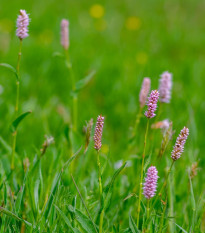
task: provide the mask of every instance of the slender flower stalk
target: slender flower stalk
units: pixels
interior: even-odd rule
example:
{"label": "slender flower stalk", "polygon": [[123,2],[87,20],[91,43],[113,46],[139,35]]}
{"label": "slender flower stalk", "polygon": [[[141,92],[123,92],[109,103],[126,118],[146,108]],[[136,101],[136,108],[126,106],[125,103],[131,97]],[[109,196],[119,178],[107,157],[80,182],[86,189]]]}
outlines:
{"label": "slender flower stalk", "polygon": [[140,181],[139,196],[138,201],[137,216],[137,228],[139,227],[139,223],[140,209],[141,205],[142,191],[143,174],[144,166],[145,157],[146,149],[146,144],[148,132],[149,126],[149,120],[148,118],[146,130],[145,132],[144,145],[143,153],[142,158],[141,174]]}
{"label": "slender flower stalk", "polygon": [[159,81],[160,83],[159,88],[160,98],[160,102],[165,103],[169,103],[171,98],[172,81],[172,74],[166,71],[167,72],[165,72],[161,75],[161,79]]}
{"label": "slender flower stalk", "polygon": [[[20,81],[20,74],[19,76],[20,68],[20,64],[22,52],[22,42],[24,38],[28,37],[28,28],[29,22],[30,20],[28,15],[25,10],[20,10],[20,13],[17,19],[17,26],[16,35],[20,40],[19,50],[17,63],[16,70],[18,78],[16,81],[16,94],[15,113],[15,117],[17,117],[19,108],[19,95],[20,89],[19,91]],[[13,136],[12,143],[12,151],[11,166],[11,170],[14,170],[14,161],[16,146],[16,144],[17,130],[11,135]]]}
{"label": "slender flower stalk", "polygon": [[65,53],[65,59],[67,69],[68,67],[69,75],[70,80],[71,78],[72,92],[73,92],[72,99],[72,123],[73,131],[76,131],[77,129],[78,108],[78,97],[76,93],[74,92],[76,91],[75,78],[73,72],[72,66],[69,55],[68,49],[70,44],[69,39],[69,21],[65,19],[62,19],[61,22],[61,44],[63,48]]}
{"label": "slender flower stalk", "polygon": [[100,195],[101,208],[100,213],[99,233],[102,233],[103,222],[104,214],[104,205],[103,196],[102,179],[101,166],[100,161],[99,152],[101,148],[102,144],[102,135],[104,123],[104,117],[100,115],[101,116],[98,116],[96,125],[95,129],[94,138],[94,144],[95,142],[94,148],[95,148],[97,152],[97,156],[98,172],[99,187]]}
{"label": "slender flower stalk", "polygon": [[138,202],[137,215],[137,229],[139,226],[139,221],[140,211],[142,191],[143,173],[144,168],[144,164],[146,148],[146,144],[148,131],[149,125],[149,119],[154,117],[156,116],[155,112],[157,108],[157,103],[159,96],[159,94],[157,90],[153,90],[155,91],[152,91],[149,98],[147,103],[148,109],[145,113],[145,115],[148,119],[147,124],[145,135],[144,144],[144,148],[142,158],[141,175],[140,181],[139,196]]}

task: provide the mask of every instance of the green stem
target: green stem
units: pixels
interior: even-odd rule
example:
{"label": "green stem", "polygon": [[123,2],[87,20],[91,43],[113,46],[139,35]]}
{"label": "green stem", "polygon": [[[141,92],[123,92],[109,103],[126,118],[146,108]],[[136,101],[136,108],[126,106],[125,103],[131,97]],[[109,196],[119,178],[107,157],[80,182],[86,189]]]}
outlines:
{"label": "green stem", "polygon": [[150,213],[150,199],[148,199],[147,204],[147,219],[149,219]]}
{"label": "green stem", "polygon": [[103,222],[104,214],[104,208],[103,197],[102,182],[101,166],[100,162],[99,149],[97,152],[97,156],[98,172],[99,187],[100,197],[100,216],[99,229],[99,233],[102,233]]}
{"label": "green stem", "polygon": [[163,228],[164,218],[167,204],[167,199],[164,205],[163,211],[160,222],[159,233],[161,233]]}
{"label": "green stem", "polygon": [[135,125],[133,131],[133,138],[136,134],[136,132],[138,125],[139,125],[142,114],[142,109],[143,109],[141,106],[137,115]]}
{"label": "green stem", "polygon": [[[14,170],[14,160],[15,156],[16,144],[17,131],[16,131],[11,135],[13,136],[12,145],[12,151],[11,166],[11,170]],[[15,112],[15,117],[17,116],[19,108],[19,87],[20,83],[19,78],[16,82],[16,95]],[[19,51],[18,56],[17,65],[16,69],[18,77],[19,77],[20,63],[21,59],[22,43],[22,39],[20,39]]]}
{"label": "green stem", "polygon": [[149,225],[150,211],[150,199],[148,199],[147,202],[147,219],[146,220],[147,224],[145,232],[149,232]]}
{"label": "green stem", "polygon": [[73,131],[77,131],[77,125],[78,109],[78,97],[76,93],[74,92],[76,91],[75,80],[72,68],[72,64],[71,64],[68,52],[68,50],[65,50],[66,60],[67,67],[69,71],[69,75],[71,80],[72,90],[73,92],[72,99],[73,97],[72,102],[73,102],[72,105],[73,105],[72,108],[72,117]]}
{"label": "green stem", "polygon": [[[169,216],[173,217],[174,215],[174,194],[173,196],[174,192],[173,189],[174,185],[173,178],[173,174],[170,174],[170,179],[168,181],[168,188],[169,196],[168,194],[169,208]],[[169,221],[169,226],[170,232],[175,232],[175,225],[173,221]]]}
{"label": "green stem", "polygon": [[163,189],[166,187],[169,175],[173,166],[175,161],[173,160],[171,165],[169,169],[164,182],[158,194],[155,199],[154,204],[153,202],[152,209],[154,207],[158,199],[162,194]]}
{"label": "green stem", "polygon": [[14,170],[14,163],[15,153],[16,143],[16,139],[17,131],[15,131],[12,135],[13,138],[12,143],[12,151],[11,166],[11,170]]}
{"label": "green stem", "polygon": [[138,203],[137,216],[137,228],[139,227],[139,223],[140,209],[141,205],[142,191],[143,174],[144,166],[145,155],[146,147],[147,136],[148,132],[149,124],[149,120],[148,118],[147,125],[145,135],[144,144],[144,148],[142,158],[141,174],[140,182],[139,197]]}

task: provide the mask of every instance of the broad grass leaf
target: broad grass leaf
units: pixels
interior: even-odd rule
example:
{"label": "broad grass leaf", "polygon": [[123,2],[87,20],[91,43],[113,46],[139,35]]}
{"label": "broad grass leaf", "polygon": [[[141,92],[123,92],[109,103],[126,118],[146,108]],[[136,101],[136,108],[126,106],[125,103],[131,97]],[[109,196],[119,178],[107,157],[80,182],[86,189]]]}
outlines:
{"label": "broad grass leaf", "polygon": [[115,181],[117,177],[124,168],[125,168],[126,164],[125,162],[119,169],[117,169],[112,177],[111,181],[110,182],[106,187],[104,191],[105,192],[104,205],[104,209],[106,210],[108,208],[110,200],[111,200],[113,186]]}
{"label": "broad grass leaf", "polygon": [[175,225],[179,228],[180,228],[181,231],[185,233],[189,233],[187,231],[182,228],[182,227],[175,223]]}
{"label": "broad grass leaf", "polygon": [[0,136],[0,142],[3,147],[7,152],[11,153],[12,149],[10,145]]}
{"label": "broad grass leaf", "polygon": [[63,58],[65,57],[62,53],[58,52],[54,52],[52,56],[54,57]]}
{"label": "broad grass leaf", "polygon": [[[76,209],[75,210],[75,217],[77,221],[84,230],[88,233],[96,233],[96,231],[91,220],[83,213],[80,210]],[[72,214],[74,210],[73,209],[73,208],[68,208],[68,209]]]}
{"label": "broad grass leaf", "polygon": [[129,227],[132,233],[138,233],[141,231],[138,230],[136,225],[130,213],[129,216]]}
{"label": "broad grass leaf", "polygon": [[97,71],[91,71],[86,77],[80,80],[76,83],[76,91],[80,91],[81,90],[91,81],[94,76],[96,72]]}
{"label": "broad grass leaf", "polygon": [[71,163],[77,156],[81,150],[81,147],[72,157],[68,159],[68,160],[64,165],[60,172],[57,173],[53,181],[53,182],[50,194],[47,202],[43,212],[43,217],[44,215],[45,219],[47,219],[49,215],[54,199],[58,188],[59,182],[61,178],[63,172],[66,167],[68,167]]}
{"label": "broad grass leaf", "polygon": [[15,68],[9,64],[5,63],[0,63],[0,67],[1,66],[6,68],[15,74],[17,81],[19,78],[17,72]]}
{"label": "broad grass leaf", "polygon": [[11,126],[11,131],[14,132],[15,132],[18,126],[25,117],[31,113],[31,111],[28,111],[22,114],[14,120]]}
{"label": "broad grass leaf", "polygon": [[39,161],[36,174],[34,184],[34,202],[36,211],[38,212],[39,202],[39,194],[40,190],[38,189],[40,189],[41,175],[41,161]]}
{"label": "broad grass leaf", "polygon": [[54,205],[56,209],[57,210],[64,221],[69,228],[70,229],[75,233],[82,233],[77,229],[72,227],[72,225],[68,217],[55,205]]}
{"label": "broad grass leaf", "polygon": [[59,183],[59,181],[61,177],[62,172],[58,172],[60,173],[57,173],[53,181],[53,182],[50,194],[44,210],[43,215],[45,218],[46,219],[48,218],[53,202],[56,194]]}
{"label": "broad grass leaf", "polygon": [[17,200],[16,198],[15,207],[16,213],[18,213],[20,209],[24,193],[26,183],[28,174],[28,171],[27,171],[24,178],[22,187],[21,188],[17,195]]}
{"label": "broad grass leaf", "polygon": [[195,223],[195,219],[196,205],[194,194],[193,189],[191,177],[189,176],[190,185],[191,197],[191,201],[192,211],[193,209],[192,217],[191,228],[189,229],[194,229]]}
{"label": "broad grass leaf", "polygon": [[10,211],[2,207],[0,207],[0,212],[1,212],[12,218],[17,220],[20,221],[24,222],[25,224],[31,227],[32,227],[32,224],[29,222],[19,217]]}

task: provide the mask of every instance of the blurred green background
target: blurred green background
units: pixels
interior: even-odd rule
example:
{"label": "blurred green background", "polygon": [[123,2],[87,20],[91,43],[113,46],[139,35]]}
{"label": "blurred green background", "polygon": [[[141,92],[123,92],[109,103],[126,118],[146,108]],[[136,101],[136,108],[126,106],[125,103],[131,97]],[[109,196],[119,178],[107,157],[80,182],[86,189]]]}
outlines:
{"label": "blurred green background", "polygon": [[[78,128],[81,134],[83,126],[91,117],[95,120],[99,114],[105,115],[105,129],[103,135],[103,153],[109,153],[111,160],[116,161],[121,159],[125,160],[130,157],[126,149],[130,131],[130,127],[133,127],[139,108],[139,93],[143,77],[150,77],[152,82],[152,89],[157,89],[160,75],[167,70],[173,74],[173,87],[171,103],[166,106],[164,116],[173,122],[173,126],[176,131],[175,138],[184,125],[190,127],[190,135],[187,145],[188,156],[182,160],[184,170],[197,160],[201,169],[205,166],[204,152],[205,146],[204,140],[205,118],[205,94],[204,90],[205,82],[205,29],[204,16],[205,2],[198,0],[150,0],[146,1],[126,0],[111,1],[73,0],[68,1],[40,0],[31,1],[25,0],[11,1],[0,0],[0,63],[4,62],[16,66],[19,44],[19,40],[15,35],[15,24],[19,9],[25,9],[30,15],[29,37],[24,40],[20,72],[21,76],[20,98],[21,112],[29,110],[34,111],[23,123],[19,129],[17,141],[17,151],[23,156],[34,157],[35,149],[41,147],[45,134],[54,136],[57,149],[67,145],[64,134],[65,124],[70,121],[71,103],[71,83],[63,59],[55,56],[56,52],[64,53],[60,43],[60,22],[63,17],[70,20],[70,46],[69,51],[76,80],[84,78],[90,71],[95,70],[97,74],[79,95],[79,105]],[[15,76],[1,67],[0,72],[0,135],[11,145],[11,136],[9,128],[13,118],[15,98]],[[200,182],[204,181],[205,175],[201,170],[196,178],[194,186],[200,194],[204,187]],[[137,131],[143,142],[145,119]],[[4,157],[5,150],[1,148],[1,153]],[[180,174],[184,172],[180,170]]]}
{"label": "blurred green background", "polygon": [[[97,115],[101,113],[106,116],[106,122],[105,139],[107,144],[112,144],[112,150],[117,157],[121,157],[121,149],[125,143],[125,137],[129,127],[133,125],[138,108],[138,96],[143,77],[150,77],[152,81],[152,89],[157,89],[159,76],[165,69],[172,73],[174,82],[172,100],[169,106],[169,119],[174,121],[174,128],[179,129],[186,124],[190,126],[192,140],[188,143],[193,143],[195,150],[199,148],[201,154],[204,148],[204,142],[203,137],[205,105],[204,99],[205,53],[204,46],[205,42],[203,16],[204,2],[191,0],[181,1],[175,0],[159,1],[136,1],[132,0],[124,1],[37,1],[9,1],[1,0],[0,13],[0,62],[6,62],[16,66],[19,40],[15,35],[15,23],[19,9],[25,9],[30,15],[30,36],[23,41],[23,48],[21,66],[22,81],[21,86],[21,100],[23,111],[30,109],[34,112],[31,117],[24,122],[26,126],[21,129],[21,135],[27,134],[26,138],[19,137],[18,141],[24,143],[25,150],[30,149],[32,144],[39,147],[42,142],[44,133],[52,133],[57,141],[62,129],[62,119],[57,110],[59,106],[64,106],[69,112],[71,84],[62,60],[53,56],[54,52],[62,52],[60,41],[60,22],[63,17],[70,20],[70,46],[69,50],[75,75],[77,80],[81,79],[91,70],[96,70],[96,75],[93,81],[79,94],[79,128],[83,126],[84,122],[92,117],[95,119]],[[0,126],[2,135],[6,135],[8,131],[5,123],[11,119],[15,97],[15,81],[11,74],[1,68],[0,112],[1,116]]]}

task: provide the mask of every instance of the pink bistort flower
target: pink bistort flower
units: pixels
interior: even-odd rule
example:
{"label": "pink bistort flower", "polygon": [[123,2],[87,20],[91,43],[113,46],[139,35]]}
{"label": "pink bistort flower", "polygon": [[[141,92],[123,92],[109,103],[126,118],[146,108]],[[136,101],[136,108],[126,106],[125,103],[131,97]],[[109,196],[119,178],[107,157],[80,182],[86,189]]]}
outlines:
{"label": "pink bistort flower", "polygon": [[100,150],[100,149],[102,145],[101,141],[102,139],[102,134],[104,122],[104,117],[100,115],[99,117],[98,115],[96,126],[95,128],[94,139],[95,144],[94,147],[96,150]]}
{"label": "pink bistort flower", "polygon": [[146,102],[150,89],[151,82],[150,78],[146,77],[145,77],[143,81],[143,82],[140,93],[139,97],[140,107],[143,108],[145,106]]}
{"label": "pink bistort flower", "polygon": [[65,19],[62,19],[61,24],[61,44],[63,47],[63,48],[67,50],[69,46],[69,27],[68,29],[69,25],[69,21]]}
{"label": "pink bistort flower", "polygon": [[186,127],[184,127],[181,131],[178,137],[177,138],[176,142],[171,155],[171,158],[175,161],[179,159],[184,150],[184,146],[186,142],[187,138],[189,134],[189,129]]}
{"label": "pink bistort flower", "polygon": [[172,82],[172,74],[166,71],[167,72],[164,72],[161,76],[159,88],[160,98],[160,102],[169,103],[171,98],[171,94]]}
{"label": "pink bistort flower", "polygon": [[20,40],[21,38],[21,40],[27,37],[28,37],[28,28],[29,22],[30,20],[28,15],[25,10],[20,10],[20,13],[17,19],[17,28],[16,32],[17,38],[18,36]]}
{"label": "pink bistort flower", "polygon": [[147,171],[147,175],[145,179],[144,187],[143,188],[143,195],[148,199],[153,198],[151,197],[155,196],[156,192],[158,176],[158,172],[155,166],[150,166],[152,167],[149,167]]}
{"label": "pink bistort flower", "polygon": [[159,92],[157,90],[153,90],[151,93],[147,103],[148,109],[145,113],[145,116],[148,118],[152,118],[156,116],[155,112],[157,108],[157,102],[159,98]]}

